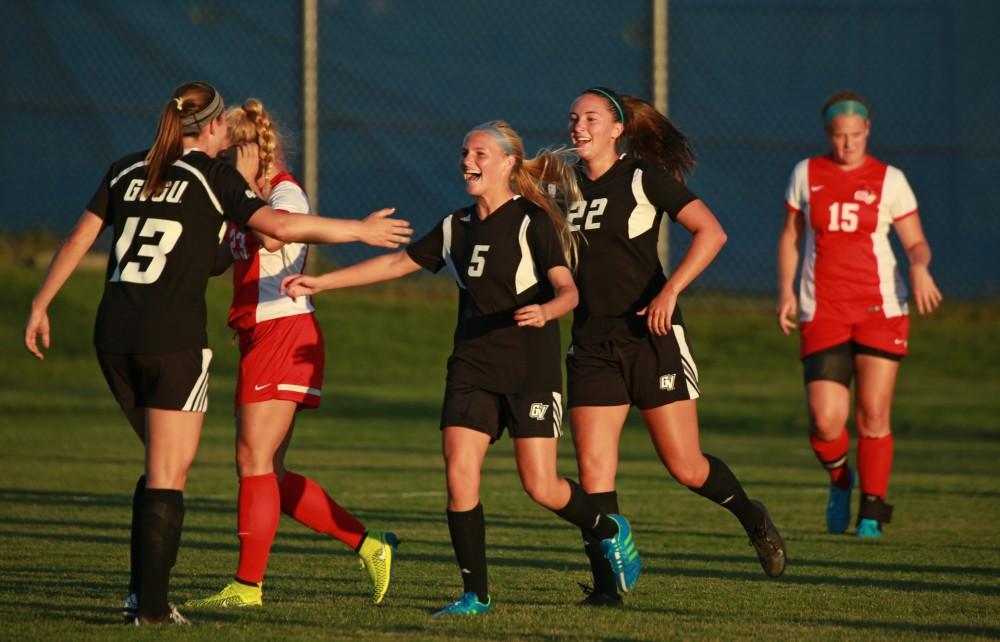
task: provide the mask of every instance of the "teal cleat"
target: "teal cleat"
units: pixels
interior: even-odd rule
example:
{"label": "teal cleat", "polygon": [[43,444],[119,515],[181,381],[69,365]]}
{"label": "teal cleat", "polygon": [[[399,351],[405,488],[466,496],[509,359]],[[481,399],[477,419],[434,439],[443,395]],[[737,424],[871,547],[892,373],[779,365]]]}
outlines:
{"label": "teal cleat", "polygon": [[635,546],[628,520],[622,515],[611,514],[606,516],[615,522],[618,527],[618,533],[613,537],[601,541],[601,545],[604,556],[609,562],[615,575],[618,588],[623,592],[628,592],[637,584],[641,571],[641,559]]}
{"label": "teal cleat", "polygon": [[488,596],[487,602],[485,604],[479,601],[477,594],[473,592],[467,592],[457,601],[441,609],[433,614],[435,617],[451,615],[478,615],[488,613],[492,608],[492,597]]}
{"label": "teal cleat", "polygon": [[851,496],[855,481],[855,473],[849,466],[846,471],[850,478],[850,484],[846,490],[831,484],[826,513],[826,520],[828,532],[832,534],[842,534],[848,529],[850,521],[850,508]]}
{"label": "teal cleat", "polygon": [[856,530],[856,537],[863,539],[878,539],[882,537],[882,531],[881,526],[878,520],[867,518],[862,518],[858,524]]}

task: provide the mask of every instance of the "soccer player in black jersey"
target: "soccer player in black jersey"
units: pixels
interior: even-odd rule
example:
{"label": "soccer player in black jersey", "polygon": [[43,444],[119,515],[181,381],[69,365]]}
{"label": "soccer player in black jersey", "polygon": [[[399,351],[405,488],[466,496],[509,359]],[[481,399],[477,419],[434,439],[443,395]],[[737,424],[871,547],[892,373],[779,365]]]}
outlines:
{"label": "soccer player in black jersey", "polygon": [[459,287],[459,308],[440,424],[448,492],[447,520],[464,585],[463,597],[435,614],[440,615],[486,613],[491,607],[486,568],[484,513],[479,494],[481,470],[489,445],[509,429],[522,485],[532,499],[583,530],[586,539],[602,549],[622,590],[631,589],[638,577],[641,564],[625,518],[601,513],[576,483],[557,475],[556,439],[561,434],[562,388],[558,318],[573,309],[578,298],[570,270],[573,245],[565,216],[542,187],[540,180],[575,193],[573,170],[557,153],[546,153],[525,161],[522,140],[508,124],[497,120],[475,127],[464,139],[461,167],[473,205],[454,211],[404,251],[375,258],[326,275],[286,277],[282,286],[292,296],[315,294],[323,290],[368,284],[399,277],[424,268],[436,272],[446,266]]}
{"label": "soccer player in black jersey", "polygon": [[[579,156],[578,180],[583,197],[570,208],[569,227],[581,237],[577,278],[581,302],[574,312],[573,339],[567,358],[570,415],[582,486],[607,514],[619,512],[615,486],[620,435],[631,405],[640,409],[658,455],[676,481],[732,511],[747,531],[768,576],[781,575],[785,564],[784,544],[761,502],[748,499],[736,477],[721,460],[701,452],[696,404],[700,384],[677,300],[680,293],[711,263],[727,238],[713,213],[683,184],[684,174],[694,166],[693,155],[685,137],[649,103],[597,86],[576,97],[569,115],[569,136]],[[612,575],[599,550],[587,545],[596,586],[583,603],[598,606],[621,604]],[[694,235],[685,257],[668,278],[664,239],[668,216]]]}
{"label": "soccer player in black jersey", "polygon": [[104,291],[95,323],[95,345],[103,374],[131,426],[145,446],[145,474],[138,479],[133,498],[130,589],[124,610],[130,623],[188,623],[167,601],[170,568],[175,564],[184,512],[183,491],[196,450],[207,404],[208,367],[213,353],[207,348],[205,292],[226,220],[284,241],[343,242],[359,240],[374,245],[397,248],[412,233],[407,222],[387,217],[393,210],[379,210],[363,220],[335,220],[301,214],[279,213],[257,197],[235,167],[214,158],[227,134],[222,96],[209,84],[194,82],[179,86],[162,110],[155,141],[150,151],[129,155],[113,163],[77,224],[57,252],[33,301],[25,330],[25,347],[41,360],[38,338],[46,350],[50,345],[50,325],[46,309],[105,227],[113,230]]}

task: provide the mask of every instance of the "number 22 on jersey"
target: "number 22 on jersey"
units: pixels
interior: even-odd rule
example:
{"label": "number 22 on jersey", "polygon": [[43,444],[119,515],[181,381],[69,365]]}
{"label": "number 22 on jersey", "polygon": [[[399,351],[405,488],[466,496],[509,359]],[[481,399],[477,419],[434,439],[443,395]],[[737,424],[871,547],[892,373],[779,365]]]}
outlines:
{"label": "number 22 on jersey", "polygon": [[[110,279],[111,283],[121,281],[142,284],[149,284],[155,282],[163,272],[166,262],[166,256],[173,249],[183,230],[183,226],[176,221],[152,218],[146,220],[136,240],[136,233],[140,217],[127,217],[121,235],[115,245],[116,268]],[[132,260],[122,263],[122,260],[129,252],[134,240],[140,245],[135,255],[151,259],[144,269],[140,261]],[[158,240],[154,242],[153,238],[157,233],[161,233]]]}
{"label": "number 22 on jersey", "polygon": [[592,230],[601,228],[601,223],[597,218],[602,216],[608,203],[608,198],[598,198],[591,202],[588,210],[587,205],[587,201],[578,201],[574,203],[569,212],[567,218],[570,230],[574,232],[580,231],[581,225],[577,222],[585,217],[582,227],[585,230]]}

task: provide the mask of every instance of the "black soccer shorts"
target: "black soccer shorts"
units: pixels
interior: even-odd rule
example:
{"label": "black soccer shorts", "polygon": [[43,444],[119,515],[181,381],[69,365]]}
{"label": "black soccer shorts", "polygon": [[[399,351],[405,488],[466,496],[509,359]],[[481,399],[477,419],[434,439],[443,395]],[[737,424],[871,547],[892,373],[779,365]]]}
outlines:
{"label": "black soccer shorts", "polygon": [[572,344],[567,355],[568,407],[632,405],[643,411],[679,401],[699,398],[700,394],[697,368],[682,324],[674,323],[670,332],[664,336],[627,337],[586,345]]}
{"label": "black soccer shorts", "polygon": [[563,410],[561,393],[552,391],[533,393],[495,393],[472,385],[449,382],[447,382],[441,417],[441,428],[452,426],[469,428],[489,435],[492,443],[501,437],[505,427],[512,438],[545,437],[559,437],[562,433],[561,425]]}
{"label": "black soccer shorts", "polygon": [[212,357],[212,351],[208,348],[166,354],[117,354],[98,352],[98,360],[105,378],[115,398],[123,410],[142,408],[206,412],[208,403],[208,391],[209,367]]}

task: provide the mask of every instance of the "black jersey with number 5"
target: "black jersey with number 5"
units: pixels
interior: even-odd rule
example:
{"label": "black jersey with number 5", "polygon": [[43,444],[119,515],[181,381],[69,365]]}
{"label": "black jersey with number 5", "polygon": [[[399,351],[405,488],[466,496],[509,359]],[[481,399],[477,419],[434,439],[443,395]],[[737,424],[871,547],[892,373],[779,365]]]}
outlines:
{"label": "black jersey with number 5", "polygon": [[448,381],[474,385],[496,393],[560,391],[562,387],[559,327],[554,319],[541,328],[518,327],[513,315],[519,307],[548,302],[554,295],[547,275],[550,268],[567,265],[556,228],[543,210],[527,199],[514,197],[484,220],[479,219],[474,205],[456,211],[444,218],[426,235],[405,250],[413,261],[434,273],[447,266],[460,291],[457,327],[454,336],[454,349],[448,363]]}
{"label": "black jersey with number 5", "polygon": [[87,207],[114,229],[104,292],[98,311],[94,338],[97,350],[110,353],[161,354],[207,347],[205,291],[226,219],[244,228],[248,219],[266,203],[257,198],[236,169],[197,150],[190,150],[165,170],[166,185],[160,194],[148,198],[141,193],[147,173],[146,153],[133,154],[114,162]]}
{"label": "black jersey with number 5", "polygon": [[658,166],[625,155],[604,174],[592,182],[578,165],[577,178],[584,200],[574,203],[568,217],[571,229],[583,237],[579,245],[579,263],[576,278],[581,300],[574,313],[573,343],[598,343],[616,337],[645,334],[645,320],[635,314],[648,304],[666,282],[667,263],[665,237],[667,221],[664,213],[674,220],[682,208],[697,198],[690,190]]}

